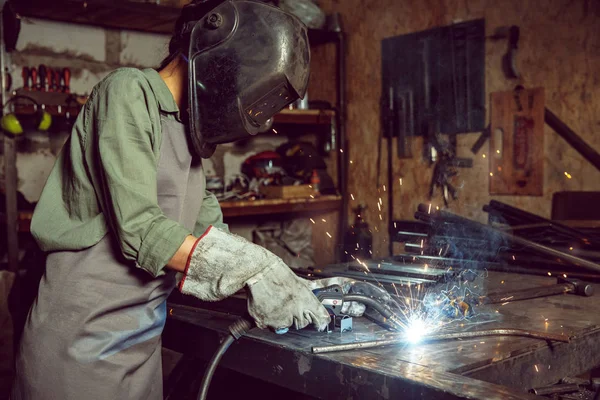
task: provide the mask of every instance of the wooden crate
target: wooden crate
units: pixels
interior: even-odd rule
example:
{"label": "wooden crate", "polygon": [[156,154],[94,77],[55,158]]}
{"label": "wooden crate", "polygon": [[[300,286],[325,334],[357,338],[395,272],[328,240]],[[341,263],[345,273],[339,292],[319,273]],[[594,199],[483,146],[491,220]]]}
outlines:
{"label": "wooden crate", "polygon": [[276,198],[286,199],[297,198],[306,198],[311,196],[315,197],[318,193],[309,185],[289,185],[285,186],[262,186],[259,191],[267,198],[271,199]]}

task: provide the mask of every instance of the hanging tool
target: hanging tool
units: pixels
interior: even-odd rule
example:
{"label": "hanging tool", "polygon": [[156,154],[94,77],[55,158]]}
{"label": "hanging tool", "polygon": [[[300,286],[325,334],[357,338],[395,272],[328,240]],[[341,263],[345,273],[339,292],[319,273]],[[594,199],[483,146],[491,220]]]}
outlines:
{"label": "hanging tool", "polygon": [[515,25],[508,27],[506,26],[497,28],[494,34],[489,38],[493,40],[508,40],[508,47],[507,51],[502,58],[502,68],[504,73],[507,78],[512,79],[520,78],[520,74],[517,65],[517,56],[518,44],[520,36],[520,28]]}
{"label": "hanging tool", "polygon": [[31,79],[31,71],[28,67],[24,67],[22,68],[23,88],[27,91],[28,91],[32,90]]}
{"label": "hanging tool", "polygon": [[46,66],[42,64],[38,66],[39,80],[39,90],[42,91],[47,91],[48,87],[47,86],[47,75],[48,71]]}
{"label": "hanging tool", "polygon": [[61,90],[61,73],[59,70],[55,69],[53,70],[52,71],[52,77],[53,81],[52,82],[53,91],[60,92]]}
{"label": "hanging tool", "polygon": [[31,90],[38,90],[38,72],[36,68],[34,67],[33,66],[30,70],[31,78]]}
{"label": "hanging tool", "polygon": [[62,79],[64,84],[61,90],[65,93],[70,93],[70,86],[71,72],[69,68],[63,68],[62,73]]}
{"label": "hanging tool", "polygon": [[480,304],[493,304],[545,297],[570,293],[581,296],[588,297],[594,295],[594,289],[591,284],[578,279],[559,277],[556,285],[537,287],[514,291],[495,294],[489,294],[480,298]]}

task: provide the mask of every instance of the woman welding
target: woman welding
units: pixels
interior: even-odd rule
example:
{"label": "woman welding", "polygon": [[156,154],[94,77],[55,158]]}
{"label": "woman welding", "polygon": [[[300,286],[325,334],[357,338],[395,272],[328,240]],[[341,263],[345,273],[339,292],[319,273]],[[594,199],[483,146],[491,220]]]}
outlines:
{"label": "woman welding", "polygon": [[278,111],[304,95],[308,81],[310,59],[306,28],[297,18],[274,7],[255,1],[196,0],[183,9],[169,46],[170,53],[158,70],[117,69],[95,86],[51,172],[33,216],[31,231],[40,247],[47,252],[46,270],[28,317],[17,357],[17,374],[12,393],[12,400],[162,399],[161,336],[166,317],[166,299],[174,288],[205,301],[219,301],[245,288],[248,294],[248,311],[260,328],[302,328],[311,324],[322,330],[330,317],[308,287],[276,255],[229,232],[215,197],[206,191],[201,159],[212,156],[217,144],[233,141],[255,133]]}

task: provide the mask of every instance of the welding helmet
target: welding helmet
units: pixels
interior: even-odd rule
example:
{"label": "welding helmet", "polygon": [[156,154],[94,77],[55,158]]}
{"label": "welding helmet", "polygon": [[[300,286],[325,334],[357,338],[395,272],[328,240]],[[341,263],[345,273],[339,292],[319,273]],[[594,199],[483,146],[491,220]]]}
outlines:
{"label": "welding helmet", "polygon": [[204,158],[210,157],[218,144],[236,141],[264,131],[264,127],[275,114],[291,103],[305,95],[309,77],[310,52],[306,27],[298,18],[276,7],[256,1],[230,0],[213,2],[209,0],[206,4],[217,4],[200,19],[187,24],[191,27],[189,54],[189,105],[191,141],[197,154]]}

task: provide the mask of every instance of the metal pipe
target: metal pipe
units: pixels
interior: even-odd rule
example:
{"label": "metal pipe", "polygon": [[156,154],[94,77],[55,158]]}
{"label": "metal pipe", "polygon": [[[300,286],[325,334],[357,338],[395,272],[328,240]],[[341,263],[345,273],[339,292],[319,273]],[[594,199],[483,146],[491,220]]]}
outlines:
{"label": "metal pipe", "polygon": [[[18,236],[18,220],[17,189],[18,181],[16,163],[16,139],[5,134],[3,137],[3,142],[5,186],[5,197],[6,201],[5,205],[8,269],[14,272],[18,271],[18,257],[19,253]],[[3,7],[0,11],[0,104],[4,106],[6,99],[6,78],[4,33],[3,26]],[[4,113],[4,108],[0,112],[0,118]],[[1,2],[3,6],[5,2]]]}
{"label": "metal pipe", "polygon": [[566,140],[568,144],[581,154],[582,156],[599,170],[600,170],[600,154],[590,146],[578,135],[557,116],[547,108],[545,108],[544,118],[547,125],[549,126],[564,139]]}
{"label": "metal pipe", "polygon": [[530,391],[536,395],[541,396],[545,396],[555,394],[578,392],[580,390],[578,384],[559,384],[555,385],[547,386],[545,387],[535,388]]}
{"label": "metal pipe", "polygon": [[345,35],[341,27],[341,21],[338,22],[340,26],[337,35],[337,65],[338,69],[337,80],[337,100],[338,104],[337,117],[337,127],[336,131],[339,148],[338,155],[338,185],[342,198],[342,209],[340,214],[339,227],[339,236],[340,250],[336,252],[338,261],[343,260],[343,253],[345,246],[345,234],[348,224],[348,209],[349,205],[348,198],[347,181],[348,165],[348,152],[345,127],[346,123],[346,105],[345,94],[346,72],[346,60]]}
{"label": "metal pipe", "polygon": [[[422,338],[421,342],[431,342],[458,339],[466,339],[490,336],[517,336],[528,337],[538,339],[568,343],[571,339],[567,336],[562,334],[556,334],[518,329],[502,328],[489,330],[432,335],[426,336]],[[394,345],[408,344],[410,343],[406,338],[400,339],[392,339],[369,341],[357,342],[345,344],[339,344],[324,346],[313,346],[311,350],[313,354],[318,354],[332,352],[350,350],[363,349]]]}
{"label": "metal pipe", "polygon": [[[438,218],[442,221],[467,224],[484,231],[492,235],[497,235],[509,241],[534,250],[542,254],[560,259],[574,265],[582,267],[598,273],[600,273],[600,265],[596,263],[560,251],[528,240],[510,233],[502,231],[475,221],[441,210],[427,214],[420,212],[414,213],[417,219],[425,220],[429,222],[434,221]],[[426,205],[419,205],[419,208],[426,207]]]}

